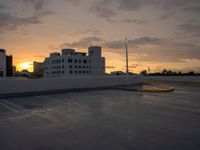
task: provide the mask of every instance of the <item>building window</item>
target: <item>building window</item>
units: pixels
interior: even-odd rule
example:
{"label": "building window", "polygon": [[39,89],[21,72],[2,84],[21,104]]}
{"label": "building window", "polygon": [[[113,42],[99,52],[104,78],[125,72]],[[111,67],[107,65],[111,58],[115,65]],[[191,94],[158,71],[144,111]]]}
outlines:
{"label": "building window", "polygon": [[74,62],[77,63],[77,59],[75,59]]}
{"label": "building window", "polygon": [[79,64],[80,63],[83,61],[79,60]]}
{"label": "building window", "polygon": [[74,67],[77,68],[77,66]]}
{"label": "building window", "polygon": [[77,71],[75,71],[75,74],[77,74]]}
{"label": "building window", "polygon": [[68,63],[72,63],[72,59],[68,59]]}
{"label": "building window", "polygon": [[78,67],[81,68],[81,66]]}
{"label": "building window", "polygon": [[85,74],[85,71],[83,71],[83,74]]}
{"label": "building window", "polygon": [[64,71],[62,71],[62,74],[64,74]]}
{"label": "building window", "polygon": [[70,71],[68,72],[71,74],[74,72]]}
{"label": "building window", "polygon": [[79,71],[79,74],[81,74],[81,71]]}
{"label": "building window", "polygon": [[87,61],[88,60],[83,60],[83,64],[84,62],[86,65]]}
{"label": "building window", "polygon": [[64,59],[62,59],[62,63],[64,63]]}
{"label": "building window", "polygon": [[85,68],[85,66],[82,67]]}
{"label": "building window", "polygon": [[91,60],[89,60],[89,64],[91,64]]}
{"label": "building window", "polygon": [[71,64],[69,67],[69,68],[73,68]]}
{"label": "building window", "polygon": [[64,65],[61,67],[64,68]]}

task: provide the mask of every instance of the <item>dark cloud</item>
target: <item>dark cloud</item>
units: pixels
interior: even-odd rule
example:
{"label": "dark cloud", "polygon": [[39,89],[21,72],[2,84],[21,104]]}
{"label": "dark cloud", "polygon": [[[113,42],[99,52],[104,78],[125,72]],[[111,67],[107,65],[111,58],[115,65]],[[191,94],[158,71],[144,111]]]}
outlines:
{"label": "dark cloud", "polygon": [[200,13],[200,6],[188,6],[190,7],[185,7],[184,6],[183,11],[188,12],[196,13]]}
{"label": "dark cloud", "polygon": [[[200,1],[198,0],[108,0],[100,0],[97,2],[93,4],[95,5],[92,5],[91,9],[94,13],[100,17],[107,19],[109,18],[109,19],[117,15],[117,12],[122,11],[136,11],[146,6],[150,6],[163,11],[167,12],[171,12],[172,10],[176,11],[199,12]],[[172,14],[171,17],[174,17]]]}
{"label": "dark cloud", "polygon": [[75,5],[81,4],[80,3],[81,0],[65,0],[66,2],[71,3]]}
{"label": "dark cloud", "polygon": [[94,4],[90,9],[90,11],[100,17],[105,19],[110,22],[111,22],[115,21],[112,19],[116,14],[112,9],[110,6],[111,1],[105,0],[101,0],[103,1],[99,1],[95,3]]}
{"label": "dark cloud", "polygon": [[70,35],[71,36],[76,36],[83,35],[86,36],[84,35],[89,36],[101,35],[102,34],[101,31],[97,30],[87,29],[81,32],[76,32]]}
{"label": "dark cloud", "polygon": [[200,24],[183,24],[178,26],[180,27],[179,28],[184,31],[190,33],[188,34],[200,33]]}
{"label": "dark cloud", "polygon": [[168,1],[164,0],[160,0],[160,5],[166,8],[178,8],[182,7],[180,8],[187,6],[198,6],[200,3],[200,1],[198,0],[166,0]]}
{"label": "dark cloud", "polygon": [[159,45],[163,43],[164,41],[162,39],[158,38],[151,37],[145,36],[147,37],[142,37],[137,39],[131,40],[129,40],[129,43],[133,45],[145,45],[149,44],[154,45]]}
{"label": "dark cloud", "polygon": [[[130,47],[134,47],[148,45],[159,45],[164,42],[162,39],[150,37],[140,37],[142,38],[132,39],[128,40],[128,44]],[[121,49],[125,47],[125,41],[119,40],[117,41],[112,41],[106,42],[105,41],[104,46],[111,49]]]}
{"label": "dark cloud", "polygon": [[48,10],[47,11],[43,11],[35,12],[35,16],[42,17],[52,15],[56,12]]}
{"label": "dark cloud", "polygon": [[21,1],[25,3],[25,4],[29,6],[29,5],[33,7],[36,11],[38,11],[42,10],[45,6],[47,4],[48,0],[23,0]]}
{"label": "dark cloud", "polygon": [[109,41],[104,43],[103,46],[107,48],[114,49],[121,49],[125,47],[125,41],[119,40],[115,41]]}
{"label": "dark cloud", "polygon": [[126,10],[133,10],[131,11],[136,10],[137,10],[141,8],[142,6],[151,4],[153,0],[118,0],[119,6],[120,9],[128,11]]}
{"label": "dark cloud", "polygon": [[[177,42],[173,40],[167,39],[163,39],[152,37],[142,37],[140,38],[128,41],[129,54],[130,60],[134,61],[145,62],[150,62],[161,63],[159,62],[166,63],[170,63],[174,62],[176,63],[180,62],[184,59],[200,60],[200,46],[197,46],[193,44],[184,43],[180,42]],[[102,43],[102,44],[105,49],[109,49],[109,52],[117,53],[121,55],[125,55],[125,42],[121,40],[117,41],[111,41]]]}
{"label": "dark cloud", "polygon": [[17,16],[12,16],[11,14],[7,13],[0,12],[0,21],[1,19],[0,26],[0,31],[1,33],[6,31],[7,30],[14,30],[18,28],[24,26],[22,27],[32,24],[37,24],[41,23],[41,22],[37,16],[33,16],[25,18],[15,17]]}
{"label": "dark cloud", "polygon": [[140,24],[140,25],[143,24],[147,24],[147,20],[135,19],[125,19],[121,21],[127,23]]}
{"label": "dark cloud", "polygon": [[35,24],[39,24],[43,22],[40,19],[41,17],[52,14],[54,12],[48,11],[45,12],[41,12],[29,17],[21,17],[15,16],[11,14],[2,12],[0,12],[0,21],[1,19],[0,26],[0,32],[3,33],[9,30],[15,30],[21,27],[27,27],[28,25]]}
{"label": "dark cloud", "polygon": [[4,5],[0,4],[0,10],[1,8],[0,15],[0,32],[3,33],[7,32],[9,30],[14,30],[18,29],[22,27],[26,27],[32,24],[34,24],[33,25],[42,23],[41,18],[45,16],[51,15],[55,12],[47,10],[43,9],[48,1],[49,0],[19,0],[27,5],[31,5],[32,6],[34,11],[32,15],[29,16],[31,17],[22,17],[17,13],[14,14],[10,13],[11,8],[9,7],[5,7]]}
{"label": "dark cloud", "polygon": [[74,48],[85,48],[94,44],[97,44],[103,41],[101,38],[97,37],[87,37],[85,38],[84,38],[78,41],[71,43],[64,43],[59,46],[61,48],[73,47]]}
{"label": "dark cloud", "polygon": [[141,65],[137,64],[133,64],[129,66],[130,69],[134,69],[139,67]]}
{"label": "dark cloud", "polygon": [[0,9],[5,9],[6,7],[4,5],[0,4]]}

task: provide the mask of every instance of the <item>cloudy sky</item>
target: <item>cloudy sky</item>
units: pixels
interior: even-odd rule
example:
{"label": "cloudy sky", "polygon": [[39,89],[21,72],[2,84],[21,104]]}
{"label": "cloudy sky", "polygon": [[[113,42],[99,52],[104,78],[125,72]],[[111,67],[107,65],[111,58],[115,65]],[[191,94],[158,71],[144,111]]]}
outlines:
{"label": "cloudy sky", "polygon": [[99,45],[103,47],[103,54],[106,58],[107,68],[107,72],[125,69],[125,60],[124,39],[128,36],[130,66],[130,70],[136,72],[146,69],[150,67],[152,72],[156,71],[160,71],[164,68],[180,71],[186,71],[193,70],[200,71],[200,0],[55,0],[0,0],[0,48],[7,49],[7,53],[14,56],[15,65],[20,69],[20,64],[24,62],[30,62],[36,60],[41,61],[51,52],[58,51],[62,48],[74,48],[80,51],[87,51],[87,47],[93,45]]}

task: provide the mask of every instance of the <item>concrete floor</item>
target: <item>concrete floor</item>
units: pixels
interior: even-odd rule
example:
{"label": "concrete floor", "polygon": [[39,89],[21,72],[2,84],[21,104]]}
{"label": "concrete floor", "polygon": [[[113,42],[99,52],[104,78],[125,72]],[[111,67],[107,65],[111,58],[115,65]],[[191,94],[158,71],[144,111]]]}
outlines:
{"label": "concrete floor", "polygon": [[200,150],[200,88],[198,87],[179,85],[174,85],[177,90],[173,93],[140,93],[132,91],[120,90],[108,90],[90,91],[78,93],[70,93],[38,96],[3,99],[0,100],[0,150],[77,150],[81,149],[88,150],[172,150]]}

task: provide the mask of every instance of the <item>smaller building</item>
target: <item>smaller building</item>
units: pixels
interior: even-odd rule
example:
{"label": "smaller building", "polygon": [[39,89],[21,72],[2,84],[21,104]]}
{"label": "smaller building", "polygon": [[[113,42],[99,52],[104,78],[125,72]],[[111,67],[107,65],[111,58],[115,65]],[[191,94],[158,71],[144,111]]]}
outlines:
{"label": "smaller building", "polygon": [[6,76],[8,77],[12,77],[13,75],[13,57],[11,54],[10,56],[6,56]]}
{"label": "smaller building", "polygon": [[6,50],[2,49],[0,49],[0,77],[5,77],[6,75]]}
{"label": "smaller building", "polygon": [[13,66],[12,68],[13,72],[13,76],[15,76],[17,72],[17,70],[16,66]]}
{"label": "smaller building", "polygon": [[33,70],[34,76],[37,76],[42,77],[44,74],[44,63],[42,62],[38,62],[34,61],[33,64]]}

